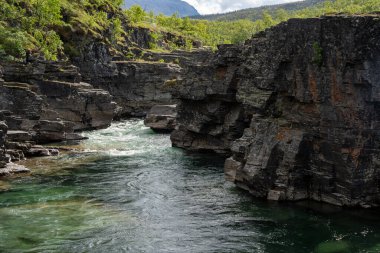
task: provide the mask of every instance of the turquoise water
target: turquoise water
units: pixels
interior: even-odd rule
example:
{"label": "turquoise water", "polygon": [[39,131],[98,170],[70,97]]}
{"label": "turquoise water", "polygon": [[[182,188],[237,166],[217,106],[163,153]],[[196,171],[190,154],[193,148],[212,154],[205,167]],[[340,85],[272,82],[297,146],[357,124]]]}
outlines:
{"label": "turquoise water", "polygon": [[208,252],[260,252],[271,253],[288,252],[293,253],[380,252],[380,218],[377,211],[354,210],[343,212],[336,208],[310,203],[286,204],[271,203],[253,198],[233,185],[224,181],[223,170],[223,159],[217,156],[193,154],[171,147],[169,135],[155,134],[144,126],[141,120],[131,120],[113,124],[109,129],[86,133],[90,139],[77,146],[83,153],[63,154],[59,157],[31,160],[26,163],[35,172],[30,176],[0,181],[0,213],[0,252]]}

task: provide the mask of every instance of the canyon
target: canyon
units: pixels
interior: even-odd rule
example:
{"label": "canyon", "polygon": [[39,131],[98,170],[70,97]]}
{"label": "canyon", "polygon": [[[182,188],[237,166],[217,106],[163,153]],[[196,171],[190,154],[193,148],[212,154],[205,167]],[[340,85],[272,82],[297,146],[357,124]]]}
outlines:
{"label": "canyon", "polygon": [[[176,51],[169,53],[147,53],[139,61],[113,57],[103,44],[93,44],[79,57],[71,62],[50,62],[36,59],[26,63],[0,62],[0,167],[11,161],[16,162],[25,156],[56,155],[58,150],[45,148],[39,144],[81,139],[80,131],[107,128],[113,119],[145,116],[152,106],[177,104],[175,126],[170,138],[174,146],[197,152],[215,152],[227,157],[225,164],[226,178],[257,197],[278,201],[314,200],[341,206],[375,207],[380,202],[379,159],[379,127],[380,77],[378,71],[380,59],[380,24],[378,14],[360,16],[327,16],[309,19],[292,19],[256,35],[242,45],[221,45],[215,53],[209,49],[199,48],[192,52]],[[155,114],[155,120],[162,118]]]}

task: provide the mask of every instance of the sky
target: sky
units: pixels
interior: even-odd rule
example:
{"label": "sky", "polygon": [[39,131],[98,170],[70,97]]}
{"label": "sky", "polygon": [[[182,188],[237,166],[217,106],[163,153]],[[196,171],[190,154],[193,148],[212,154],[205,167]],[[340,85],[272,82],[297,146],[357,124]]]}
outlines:
{"label": "sky", "polygon": [[200,14],[210,14],[227,12],[242,9],[261,6],[264,5],[270,5],[284,3],[295,2],[301,0],[183,0],[192,5],[197,9]]}

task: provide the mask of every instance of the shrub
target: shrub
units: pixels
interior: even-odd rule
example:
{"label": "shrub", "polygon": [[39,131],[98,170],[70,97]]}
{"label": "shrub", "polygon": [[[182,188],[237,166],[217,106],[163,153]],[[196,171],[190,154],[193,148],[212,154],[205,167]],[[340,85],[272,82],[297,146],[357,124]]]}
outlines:
{"label": "shrub", "polygon": [[319,43],[318,42],[314,42],[312,46],[313,48],[313,62],[319,65],[320,66],[322,66],[323,62],[323,50]]}

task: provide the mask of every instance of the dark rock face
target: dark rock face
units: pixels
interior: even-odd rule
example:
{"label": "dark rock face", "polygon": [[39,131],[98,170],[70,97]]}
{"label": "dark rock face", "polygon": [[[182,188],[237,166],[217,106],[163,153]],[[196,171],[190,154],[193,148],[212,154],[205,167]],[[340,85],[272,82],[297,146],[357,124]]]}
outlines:
{"label": "dark rock face", "polygon": [[144,121],[145,126],[149,127],[154,130],[160,132],[170,132],[174,130],[176,126],[177,106],[175,105],[159,105],[152,107],[150,111],[148,113]]}
{"label": "dark rock face", "polygon": [[175,96],[182,100],[178,107],[178,117],[177,115],[178,128],[172,133],[171,138],[173,145],[195,151],[210,150],[220,153],[230,153],[230,148],[231,142],[240,137],[248,122],[244,110],[236,100],[237,77],[236,72],[240,63],[238,57],[240,53],[239,46],[221,46],[217,56],[212,61],[208,61],[201,64],[188,65],[184,73],[185,78],[180,84],[175,92]]}
{"label": "dark rock face", "polygon": [[78,66],[85,81],[89,82],[97,88],[106,90],[113,96],[114,100],[119,106],[118,117],[140,116],[145,116],[152,106],[158,105],[175,104],[176,100],[172,96],[172,90],[176,88],[177,80],[181,80],[183,75],[182,68],[188,64],[200,64],[206,60],[211,55],[211,51],[206,49],[195,50],[191,53],[184,51],[176,51],[172,53],[146,53],[141,61],[114,61],[107,47],[95,44],[85,53],[83,53],[82,58],[75,60],[74,64]]}
{"label": "dark rock face", "polygon": [[5,143],[7,130],[7,125],[2,121],[0,121],[0,168],[4,168],[6,165],[5,147]]}
{"label": "dark rock face", "polygon": [[112,98],[108,92],[99,89],[95,89],[89,84],[80,82],[81,78],[77,68],[71,65],[65,63],[49,62],[36,62],[27,64],[19,63],[9,63],[3,64],[4,68],[4,81],[0,82],[0,110],[7,112],[4,116],[10,130],[14,130],[23,131],[30,135],[29,137],[23,136],[19,133],[20,138],[28,138],[16,141],[25,141],[48,142],[65,140],[67,134],[71,134],[75,131],[104,128],[109,126],[115,113],[116,104],[112,100]]}
{"label": "dark rock face", "polygon": [[[209,149],[219,151],[221,147],[232,152],[232,156],[226,161],[225,169],[227,178],[256,196],[276,200],[297,200],[308,199],[346,206],[377,206],[380,202],[380,174],[379,129],[380,75],[378,71],[380,64],[380,24],[378,16],[334,16],[302,20],[294,19],[261,33],[246,43],[239,53],[236,47],[222,48],[211,63],[213,77],[220,66],[221,59],[225,59],[227,73],[222,82],[210,82],[206,85],[200,86],[198,81],[189,81],[187,91],[180,94],[182,100],[179,112],[180,130],[173,133],[174,145],[192,149]],[[232,101],[242,117],[237,120],[232,118],[232,126],[243,119],[249,119],[249,126],[229,141],[215,146],[215,133],[209,129],[224,126],[218,133],[218,141],[232,132],[225,127],[228,109],[234,108],[231,103],[224,108],[225,101]],[[223,92],[208,97],[204,95],[215,90],[224,91],[230,89],[233,93]],[[209,106],[216,96],[219,102],[210,114]],[[199,71],[198,76],[207,75],[204,71]]]}
{"label": "dark rock face", "polygon": [[115,114],[116,104],[109,93],[103,90],[95,89],[89,84],[81,82],[81,77],[76,67],[63,62],[52,62],[37,61],[30,63],[2,63],[0,69],[0,166],[0,176],[5,176],[11,174],[29,172],[27,168],[10,163],[6,165],[6,163],[19,161],[25,159],[25,157],[58,155],[58,151],[54,149],[47,149],[34,143],[46,143],[66,140],[81,139],[82,137],[73,132],[83,130],[104,128],[109,126]]}
{"label": "dark rock face", "polygon": [[96,80],[92,80],[95,86],[109,91],[120,108],[119,115],[122,116],[144,116],[151,107],[158,104],[168,104],[172,103],[171,91],[171,87],[164,84],[168,80],[174,80],[180,77],[181,69],[178,65],[174,64],[147,62],[122,62],[111,62],[107,71],[101,72],[97,72]]}

